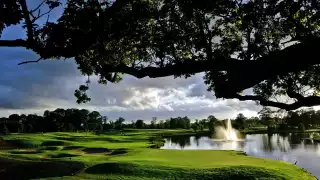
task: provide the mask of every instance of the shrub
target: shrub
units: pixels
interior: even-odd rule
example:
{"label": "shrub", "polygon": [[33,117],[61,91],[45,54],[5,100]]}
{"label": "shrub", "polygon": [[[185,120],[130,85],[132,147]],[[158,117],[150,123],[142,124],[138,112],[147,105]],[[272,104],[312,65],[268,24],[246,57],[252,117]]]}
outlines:
{"label": "shrub", "polygon": [[305,127],[304,124],[301,123],[298,125],[298,129],[302,131],[305,131]]}
{"label": "shrub", "polygon": [[280,124],[278,128],[278,130],[287,130],[288,129],[288,125],[286,124]]}
{"label": "shrub", "polygon": [[269,132],[272,132],[276,130],[276,127],[273,125],[269,125],[267,128],[268,133]]}

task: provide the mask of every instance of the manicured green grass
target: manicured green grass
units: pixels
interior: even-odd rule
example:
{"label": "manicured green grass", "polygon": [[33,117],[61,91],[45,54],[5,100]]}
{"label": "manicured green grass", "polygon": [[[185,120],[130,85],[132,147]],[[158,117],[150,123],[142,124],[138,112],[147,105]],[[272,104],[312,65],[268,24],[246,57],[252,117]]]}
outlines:
{"label": "manicured green grass", "polygon": [[16,134],[3,137],[7,142],[6,146],[10,148],[0,150],[0,177],[23,179],[33,178],[40,179],[81,179],[148,179],[215,179],[221,179],[225,180],[230,179],[285,179],[292,180],[296,179],[311,180],[315,179],[311,174],[296,166],[280,161],[250,157],[241,152],[229,151],[197,150],[170,150],[152,149],[151,146],[160,146],[163,142],[160,136],[181,135],[192,134],[192,131],[178,130],[126,130],[123,135],[117,132],[111,132],[106,134],[98,135],[90,133],[55,133],[33,134]]}

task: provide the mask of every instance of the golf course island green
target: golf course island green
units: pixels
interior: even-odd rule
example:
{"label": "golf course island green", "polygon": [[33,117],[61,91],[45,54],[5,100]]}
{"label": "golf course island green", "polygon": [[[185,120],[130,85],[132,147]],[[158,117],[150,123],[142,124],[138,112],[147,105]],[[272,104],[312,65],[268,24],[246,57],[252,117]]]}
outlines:
{"label": "golf course island green", "polygon": [[230,151],[206,150],[164,150],[150,147],[160,147],[163,142],[163,136],[168,136],[189,133],[191,131],[171,130],[127,130],[121,133],[119,132],[111,132],[99,135],[91,133],[55,133],[21,134],[13,134],[3,137],[4,141],[0,153],[0,175],[1,179],[91,179],[160,179],[186,179],[217,180],[221,179],[225,180],[232,179],[236,180],[243,179],[247,180],[254,179],[261,179],[316,180],[314,176],[297,166],[281,161],[246,156],[244,152]]}

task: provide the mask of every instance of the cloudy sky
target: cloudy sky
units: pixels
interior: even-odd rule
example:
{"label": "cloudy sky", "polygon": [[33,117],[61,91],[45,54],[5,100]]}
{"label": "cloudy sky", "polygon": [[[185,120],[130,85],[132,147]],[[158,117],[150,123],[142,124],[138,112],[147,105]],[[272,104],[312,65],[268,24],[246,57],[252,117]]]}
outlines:
{"label": "cloudy sky", "polygon": [[[42,115],[44,110],[48,109],[51,110],[58,108],[86,108],[90,110],[96,110],[112,119],[123,117],[129,121],[139,119],[149,120],[153,117],[158,117],[158,119],[180,116],[188,116],[192,118],[203,118],[209,115],[214,115],[219,118],[234,118],[237,113],[243,113],[247,116],[254,116],[261,108],[253,102],[240,102],[237,100],[229,100],[215,99],[212,93],[206,91],[207,88],[203,80],[203,74],[199,74],[187,79],[175,79],[172,77],[153,79],[147,78],[139,79],[129,76],[125,76],[124,80],[117,84],[100,85],[96,83],[96,78],[92,76],[89,94],[93,101],[84,105],[78,105],[74,96],[74,90],[86,81],[86,77],[81,76],[73,60],[50,60],[32,64],[17,65],[20,61],[35,60],[39,57],[31,51],[21,48],[14,48],[0,47],[1,61],[0,71],[2,72],[0,79],[0,116],[7,116],[13,113],[35,113]],[[25,33],[21,26],[15,26],[6,29],[2,34],[1,39],[8,39],[25,38]],[[51,14],[50,18],[57,18],[61,14],[61,10],[56,10]],[[38,0],[34,0],[29,6],[32,7],[36,5]]]}

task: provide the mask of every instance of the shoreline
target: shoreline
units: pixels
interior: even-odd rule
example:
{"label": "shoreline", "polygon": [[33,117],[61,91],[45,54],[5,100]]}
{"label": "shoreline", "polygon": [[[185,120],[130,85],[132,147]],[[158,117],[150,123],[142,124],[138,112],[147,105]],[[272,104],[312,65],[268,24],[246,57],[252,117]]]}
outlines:
{"label": "shoreline", "polygon": [[[256,133],[257,131],[239,131],[240,133],[247,134],[263,134],[270,133],[274,134],[281,133],[306,133],[319,132],[320,130],[318,129],[312,129],[310,130],[301,131],[299,130],[279,131],[268,132],[267,130],[262,130],[258,131],[260,133]],[[181,132],[173,133],[169,135],[169,134],[162,136],[162,138],[166,138],[176,136],[174,137],[185,136],[209,136],[210,132],[208,131],[203,131],[199,132],[187,132],[189,133]],[[253,155],[249,155],[244,151],[230,150],[233,151],[243,153],[243,155],[250,157],[252,157],[262,159],[268,159],[278,161],[276,160],[281,161],[287,163],[293,166],[296,166],[302,169],[306,172],[313,176],[316,180],[319,180],[318,177],[317,177],[303,167],[302,168],[299,164],[295,164],[291,162],[286,161],[279,159],[275,159],[263,157],[258,157]],[[320,143],[320,137],[313,139],[315,141]],[[163,141],[161,146],[157,147],[157,149],[158,149],[166,143]],[[222,151],[220,150],[216,150],[214,149],[210,151]],[[169,149],[165,149],[163,150],[167,150]]]}

